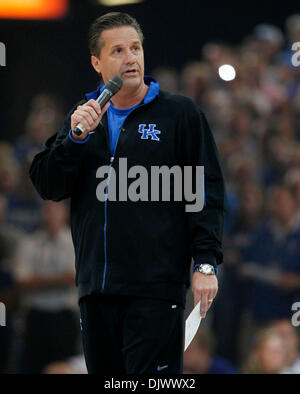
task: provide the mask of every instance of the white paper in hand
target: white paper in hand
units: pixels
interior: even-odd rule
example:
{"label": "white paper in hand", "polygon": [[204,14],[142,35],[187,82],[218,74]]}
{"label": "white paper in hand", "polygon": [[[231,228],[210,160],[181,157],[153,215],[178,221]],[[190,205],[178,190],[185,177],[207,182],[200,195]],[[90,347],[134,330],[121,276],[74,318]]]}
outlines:
{"label": "white paper in hand", "polygon": [[200,300],[197,305],[194,308],[186,320],[185,325],[185,346],[184,351],[186,350],[192,341],[199,327],[201,321],[200,310]]}

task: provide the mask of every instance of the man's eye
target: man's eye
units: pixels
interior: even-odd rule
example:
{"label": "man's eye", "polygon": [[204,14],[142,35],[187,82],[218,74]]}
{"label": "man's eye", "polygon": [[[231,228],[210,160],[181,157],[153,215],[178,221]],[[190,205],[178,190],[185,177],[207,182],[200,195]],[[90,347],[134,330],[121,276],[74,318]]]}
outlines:
{"label": "man's eye", "polygon": [[115,48],[114,53],[118,53],[116,54],[121,53],[121,49],[119,48],[117,49],[116,50]]}

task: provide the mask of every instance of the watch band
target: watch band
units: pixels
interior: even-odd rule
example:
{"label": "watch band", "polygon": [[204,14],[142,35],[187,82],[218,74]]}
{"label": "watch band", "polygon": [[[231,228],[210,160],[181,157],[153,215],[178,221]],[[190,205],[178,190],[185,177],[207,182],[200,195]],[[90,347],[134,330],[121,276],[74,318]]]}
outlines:
{"label": "watch band", "polygon": [[194,266],[192,271],[193,273],[198,271],[199,272],[198,270],[200,266],[200,265],[205,264],[209,265],[214,268],[215,274],[216,276],[218,272],[218,268],[209,263],[200,263],[198,264],[197,264]]}

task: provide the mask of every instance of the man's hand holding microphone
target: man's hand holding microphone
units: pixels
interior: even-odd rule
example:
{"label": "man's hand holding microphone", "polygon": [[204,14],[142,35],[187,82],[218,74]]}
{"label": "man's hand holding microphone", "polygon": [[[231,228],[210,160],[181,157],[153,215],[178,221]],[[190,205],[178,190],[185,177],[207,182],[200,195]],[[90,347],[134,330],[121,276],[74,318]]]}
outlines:
{"label": "man's hand holding microphone", "polygon": [[[72,138],[80,141],[85,139],[91,131],[95,130],[100,122],[104,114],[109,107],[110,103],[108,101],[105,105],[102,110],[98,102],[92,99],[82,105],[79,105],[71,116],[71,120]],[[74,132],[76,128],[80,123],[84,127],[84,131],[79,135]]]}
{"label": "man's hand holding microphone", "polygon": [[95,130],[109,106],[109,99],[121,89],[123,83],[122,79],[118,76],[113,76],[108,82],[100,95],[96,100],[92,99],[84,104],[77,107],[77,108],[71,116],[71,121],[72,137],[77,140],[84,140],[88,136],[89,132]]}

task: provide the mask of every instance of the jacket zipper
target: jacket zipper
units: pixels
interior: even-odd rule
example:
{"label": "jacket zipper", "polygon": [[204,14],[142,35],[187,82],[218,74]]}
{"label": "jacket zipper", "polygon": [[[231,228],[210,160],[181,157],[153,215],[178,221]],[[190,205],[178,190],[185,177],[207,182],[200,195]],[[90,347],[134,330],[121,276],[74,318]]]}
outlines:
{"label": "jacket zipper", "polygon": [[104,288],[106,276],[107,260],[107,241],[106,243],[107,233],[106,231],[107,227],[107,209],[108,191],[109,183],[112,169],[112,165],[114,160],[114,156],[113,155],[110,159],[110,165],[108,179],[106,187],[106,196],[104,210],[105,217],[104,228],[104,246],[105,264],[103,277],[102,286],[102,291]]}
{"label": "jacket zipper", "polygon": [[[111,172],[112,165],[115,158],[119,139],[121,132],[125,131],[124,125],[129,116],[139,108],[149,104],[151,102],[154,100],[154,99],[148,103],[144,104],[142,104],[136,108],[131,112],[129,114],[120,128],[120,133],[117,142],[114,154],[115,155],[110,157],[110,166],[109,170],[108,181],[106,187],[107,194],[106,197],[104,208],[104,214],[105,218],[104,227],[104,252],[105,262],[103,278],[102,285],[102,292],[104,289],[106,276],[107,264],[107,208],[108,194],[108,190]],[[110,152],[110,150],[109,143],[107,138],[108,148]],[[106,132],[107,134],[108,130],[108,121],[107,123],[107,130]],[[108,137],[108,135],[106,134],[106,136]]]}

